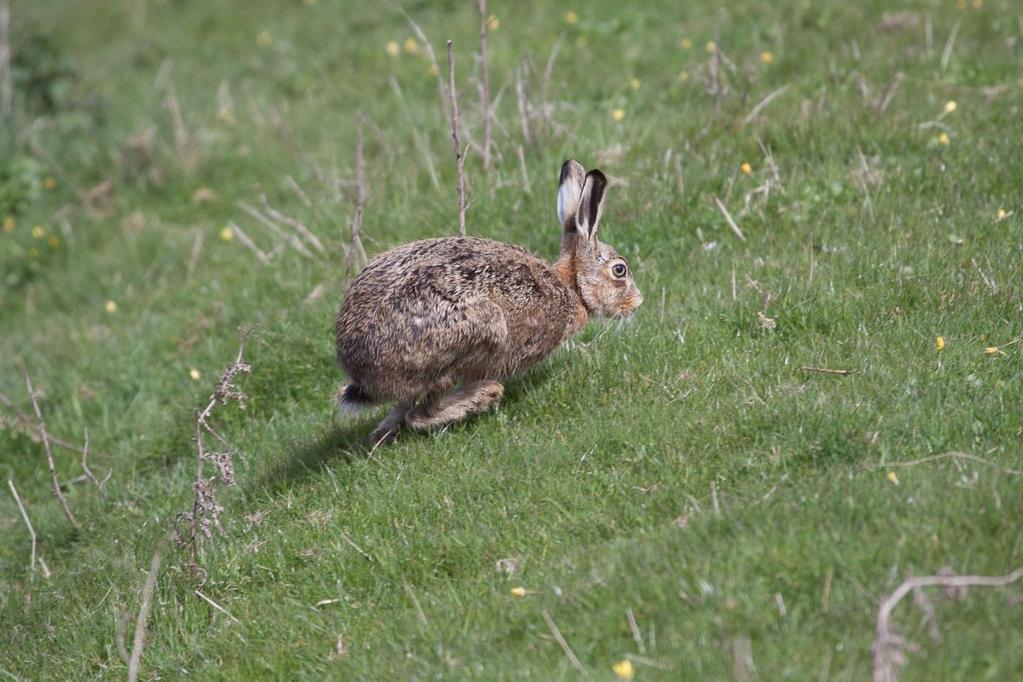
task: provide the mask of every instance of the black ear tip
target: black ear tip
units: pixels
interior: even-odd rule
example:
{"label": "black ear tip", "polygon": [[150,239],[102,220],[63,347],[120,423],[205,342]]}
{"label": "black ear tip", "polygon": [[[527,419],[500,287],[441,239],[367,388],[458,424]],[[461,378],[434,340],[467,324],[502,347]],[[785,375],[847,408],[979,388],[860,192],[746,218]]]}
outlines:
{"label": "black ear tip", "polygon": [[573,166],[580,165],[578,162],[573,159],[568,159],[563,162],[561,168],[559,182],[564,182],[571,174]]}
{"label": "black ear tip", "polygon": [[593,169],[587,173],[587,177],[591,179],[594,185],[602,188],[607,186],[608,182],[606,175],[600,169]]}

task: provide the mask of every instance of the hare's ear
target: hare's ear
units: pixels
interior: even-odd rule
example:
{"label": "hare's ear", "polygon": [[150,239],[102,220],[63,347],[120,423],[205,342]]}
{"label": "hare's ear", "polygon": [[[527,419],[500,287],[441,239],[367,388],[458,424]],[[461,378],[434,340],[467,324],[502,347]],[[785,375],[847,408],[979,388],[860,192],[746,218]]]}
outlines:
{"label": "hare's ear", "polygon": [[608,183],[606,176],[599,170],[595,169],[586,174],[576,214],[576,229],[580,237],[587,240],[594,240],[598,229],[603,210],[603,205]]}
{"label": "hare's ear", "polygon": [[565,161],[561,168],[557,198],[557,207],[558,219],[565,231],[574,233],[576,229],[576,215],[585,177],[585,170],[579,162],[571,159]]}

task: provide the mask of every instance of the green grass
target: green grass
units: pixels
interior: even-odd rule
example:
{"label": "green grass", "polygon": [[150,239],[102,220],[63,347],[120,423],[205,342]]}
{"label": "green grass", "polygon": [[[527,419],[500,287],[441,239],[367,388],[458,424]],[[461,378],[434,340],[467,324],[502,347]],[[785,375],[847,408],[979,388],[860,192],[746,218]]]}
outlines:
{"label": "green grass", "polygon": [[[51,432],[78,443],[89,429],[94,470],[113,473],[103,493],[75,483],[67,495],[84,528],[72,533],[51,493],[41,447],[9,424],[0,434],[0,472],[16,480],[54,577],[28,571],[29,539],[12,498],[0,494],[0,667],[12,679],[123,678],[128,670],[117,651],[118,622],[128,619],[128,647],[150,558],[177,513],[191,508],[194,416],[237,347],[239,328],[257,325],[246,346],[248,409],[221,408],[217,429],[240,448],[237,488],[221,491],[223,531],[204,547],[204,593],[232,614],[234,623],[194,595],[185,552],[167,547],[141,668],[148,678],[554,679],[579,677],[543,620],[546,610],[593,678],[611,679],[611,664],[639,651],[625,614],[632,609],[646,649],[636,679],[726,679],[744,676],[735,652],[749,645],[753,679],[866,679],[869,675],[878,602],[906,577],[939,571],[1001,575],[1023,564],[1023,497],[1020,493],[1023,375],[1023,336],[1023,187],[1019,11],[1010,0],[962,10],[944,0],[902,2],[920,21],[901,31],[878,31],[887,2],[745,0],[719,12],[711,3],[490,3],[501,24],[489,39],[495,93],[525,56],[533,62],[532,98],[554,41],[563,38],[548,91],[559,127],[523,141],[512,85],[500,102],[499,161],[488,181],[471,155],[469,232],[519,243],[548,258],[557,252],[554,185],[561,160],[573,156],[614,176],[601,236],[628,257],[647,300],[631,329],[618,332],[595,323],[541,366],[511,382],[500,410],[464,425],[366,454],[372,419],[337,419],[332,326],[342,289],[341,229],[353,210],[322,187],[272,124],[271,107],[280,111],[302,153],[326,171],[351,176],[357,111],[368,114],[366,156],[372,189],[365,216],[368,251],[457,230],[453,161],[436,86],[423,56],[388,57],[385,44],[411,35],[398,3],[51,2],[13,4],[14,53],[33,35],[45,35],[76,71],[52,112],[18,110],[18,138],[3,149],[20,159],[15,230],[0,233],[0,390],[29,410],[18,367],[31,371]],[[898,630],[921,646],[902,670],[904,680],[1004,680],[1023,676],[1023,614],[1015,588],[975,591],[957,603],[932,593],[943,642],[930,642],[921,611],[908,599],[895,611]],[[309,260],[290,250],[263,267],[242,244],[217,237],[232,219],[267,246],[266,234],[236,203],[257,204],[260,191],[324,239],[330,254]],[[405,4],[434,42],[453,37],[465,85],[478,30],[472,2]],[[719,102],[704,89],[712,38],[736,67]],[[389,77],[399,81],[416,129],[426,138],[443,186],[434,188]],[[172,83],[191,142],[181,154],[165,99]],[[462,101],[473,140],[482,139],[473,82]],[[939,459],[901,468],[901,463],[950,452],[969,453],[990,463]],[[62,480],[80,475],[76,456],[56,451]],[[739,242],[713,202],[724,200],[747,238]],[[883,114],[874,106],[897,72],[904,77]],[[146,153],[131,152],[128,139],[151,128],[154,140]],[[769,196],[745,196],[774,176],[763,149],[769,149],[778,174]],[[765,95],[788,86],[753,122],[742,121]],[[78,194],[108,179],[114,191],[89,203]],[[516,151],[522,143],[533,193],[524,192]],[[217,117],[222,82],[233,100],[232,116]],[[804,366],[854,369],[850,377],[802,372]],[[306,208],[285,182],[292,175],[314,202]],[[954,25],[959,33],[944,70],[941,55]],[[519,563],[511,577],[494,569],[506,557]],[[925,17],[933,25],[933,50],[925,49]],[[200,187],[216,193],[210,202],[192,200]],[[326,295],[303,302],[319,284]]]}

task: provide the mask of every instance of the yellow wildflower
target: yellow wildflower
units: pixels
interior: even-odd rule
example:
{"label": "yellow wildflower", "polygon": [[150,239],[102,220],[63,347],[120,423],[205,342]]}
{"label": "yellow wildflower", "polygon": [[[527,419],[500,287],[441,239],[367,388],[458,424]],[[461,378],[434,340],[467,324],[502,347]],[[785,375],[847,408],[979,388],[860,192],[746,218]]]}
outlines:
{"label": "yellow wildflower", "polygon": [[997,346],[993,346],[985,348],[985,352],[988,354],[994,354],[999,352],[1000,348]]}
{"label": "yellow wildflower", "polygon": [[954,100],[950,100],[945,103],[944,110],[947,113],[951,113],[957,110],[957,102]]}
{"label": "yellow wildflower", "polygon": [[416,39],[412,37],[408,37],[404,42],[403,46],[404,50],[407,54],[413,55],[417,55],[420,51],[420,47]]}
{"label": "yellow wildflower", "polygon": [[890,482],[897,486],[899,485],[899,480],[895,471],[889,471],[886,477]]}
{"label": "yellow wildflower", "polygon": [[752,171],[751,164],[747,162],[743,162],[740,167],[743,174],[750,175]]}
{"label": "yellow wildflower", "polygon": [[683,70],[679,73],[677,77],[679,81],[684,83],[688,81],[690,76],[689,75],[688,71]]}
{"label": "yellow wildflower", "polygon": [[943,146],[946,146],[950,144],[950,138],[948,134],[943,132],[938,135],[937,140],[938,143]]}
{"label": "yellow wildflower", "polygon": [[45,228],[41,225],[37,225],[32,228],[31,233],[32,237],[36,239],[42,239],[46,233]]}
{"label": "yellow wildflower", "polygon": [[[1000,207],[996,214],[996,218],[998,222],[1003,221],[1008,215],[1004,208]],[[7,229],[6,226],[6,221],[5,224],[5,229]]]}
{"label": "yellow wildflower", "polygon": [[117,303],[112,300],[107,300],[104,307],[107,313],[113,314],[117,312],[118,308]]}
{"label": "yellow wildflower", "polygon": [[56,179],[51,176],[47,176],[43,181],[43,187],[47,190],[51,191],[55,189],[57,185]]}
{"label": "yellow wildflower", "polygon": [[385,50],[389,56],[393,57],[397,57],[400,52],[400,47],[397,41],[392,40],[387,42],[385,46]]}
{"label": "yellow wildflower", "polygon": [[47,241],[48,245],[52,248],[57,248],[60,244],[60,238],[56,235],[51,235]]}
{"label": "yellow wildflower", "polygon": [[511,589],[511,594],[516,597],[521,598],[525,596],[527,592],[524,587],[518,586]]}
{"label": "yellow wildflower", "polygon": [[495,15],[490,15],[486,21],[486,27],[488,31],[494,31],[498,30],[500,26],[500,22],[499,18]]}
{"label": "yellow wildflower", "polygon": [[619,679],[624,680],[632,680],[635,674],[635,669],[631,661],[627,659],[625,659],[612,665],[612,670]]}
{"label": "yellow wildflower", "polygon": [[261,46],[265,47],[270,45],[272,41],[271,34],[267,31],[263,31],[257,35],[257,43]]}
{"label": "yellow wildflower", "polygon": [[713,53],[717,51],[718,47],[715,41],[708,41],[705,46],[705,50],[709,53]]}
{"label": "yellow wildflower", "polygon": [[625,111],[619,108],[615,108],[617,109],[612,110],[611,114],[612,118],[615,122],[620,122],[624,119],[625,115]]}
{"label": "yellow wildflower", "polygon": [[234,236],[234,229],[230,226],[226,226],[220,231],[219,236],[221,240],[226,241],[224,242],[233,240]]}
{"label": "yellow wildflower", "polygon": [[941,336],[937,336],[935,340],[935,347],[937,351],[943,350],[945,346],[945,339]]}
{"label": "yellow wildflower", "polygon": [[693,46],[692,40],[687,37],[681,38],[680,44],[681,48],[685,50],[690,50]]}
{"label": "yellow wildflower", "polygon": [[15,219],[11,216],[6,216],[3,221],[2,225],[5,232],[12,232],[16,227],[16,223]]}
{"label": "yellow wildflower", "polygon": [[200,380],[201,376],[200,372],[194,368],[189,369],[189,375],[192,380]]}
{"label": "yellow wildflower", "polygon": [[428,67],[427,71],[428,71],[429,75],[433,76],[437,76],[438,72],[437,67],[436,65],[431,63]]}
{"label": "yellow wildflower", "polygon": [[572,11],[567,11],[563,17],[565,22],[570,25],[575,25],[578,21],[578,16],[576,12]]}
{"label": "yellow wildflower", "polygon": [[632,78],[629,83],[629,87],[633,90],[638,90],[641,86],[641,81],[637,78]]}
{"label": "yellow wildflower", "polygon": [[774,56],[772,52],[764,50],[760,54],[760,60],[763,64],[768,65],[772,64],[774,60]]}

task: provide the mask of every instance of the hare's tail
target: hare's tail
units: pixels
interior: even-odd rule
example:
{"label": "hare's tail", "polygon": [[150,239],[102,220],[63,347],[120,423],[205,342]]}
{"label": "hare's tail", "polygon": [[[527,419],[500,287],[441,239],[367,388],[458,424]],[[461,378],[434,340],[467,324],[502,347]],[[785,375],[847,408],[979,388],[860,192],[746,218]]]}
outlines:
{"label": "hare's tail", "polygon": [[344,414],[349,414],[356,413],[369,407],[374,404],[374,400],[363,387],[356,384],[348,384],[342,388],[338,401],[339,410]]}

